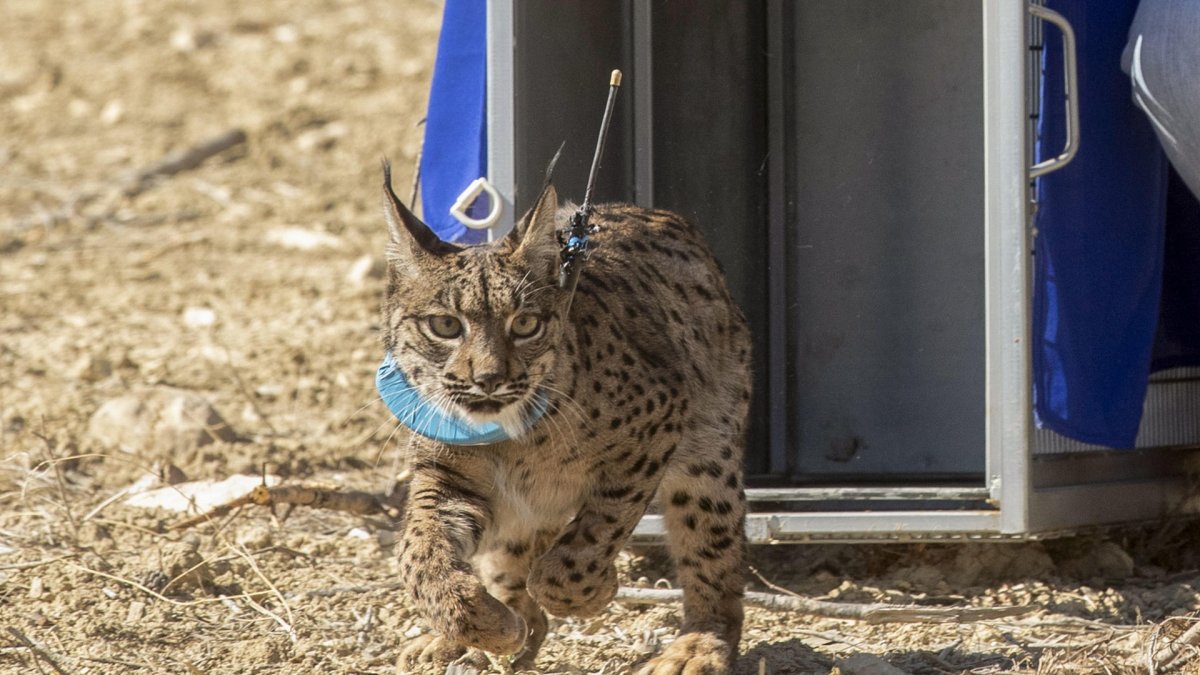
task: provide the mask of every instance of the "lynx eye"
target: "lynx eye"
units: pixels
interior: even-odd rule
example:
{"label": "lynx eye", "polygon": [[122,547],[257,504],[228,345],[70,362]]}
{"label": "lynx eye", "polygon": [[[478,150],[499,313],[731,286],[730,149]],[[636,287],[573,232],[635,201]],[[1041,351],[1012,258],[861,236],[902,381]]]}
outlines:
{"label": "lynx eye", "polygon": [[435,315],[428,317],[427,322],[430,330],[436,337],[444,339],[453,339],[461,336],[463,329],[462,323],[458,318],[448,315]]}
{"label": "lynx eye", "polygon": [[510,325],[510,331],[515,338],[530,338],[535,336],[541,331],[543,323],[539,316],[532,314],[520,314],[513,318]]}

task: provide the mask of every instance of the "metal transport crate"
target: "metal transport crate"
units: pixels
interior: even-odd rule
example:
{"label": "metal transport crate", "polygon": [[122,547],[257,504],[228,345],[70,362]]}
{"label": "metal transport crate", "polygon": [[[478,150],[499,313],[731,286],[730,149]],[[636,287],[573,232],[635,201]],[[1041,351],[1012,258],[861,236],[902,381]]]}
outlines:
{"label": "metal transport crate", "polygon": [[[1030,167],[1040,93],[1039,59],[1044,32],[1071,30],[1057,14],[1019,0],[835,0],[671,3],[653,0],[490,0],[488,7],[488,172],[506,206],[493,234],[502,234],[535,195],[546,163],[563,140],[568,141],[556,178],[562,196],[581,199],[609,69],[621,67],[626,77],[596,195],[679,211],[706,231],[756,332],[756,399],[747,458],[751,512],[747,526],[752,542],[1031,538],[1087,527],[1195,513],[1200,503],[1189,475],[1200,458],[1200,370],[1178,369],[1153,376],[1136,449],[1117,450],[1082,444],[1034,427],[1031,371],[1032,179],[1069,161],[1080,140],[1092,142],[1076,120],[1061,157]],[[660,519],[648,514],[634,536],[643,541],[662,536]]]}

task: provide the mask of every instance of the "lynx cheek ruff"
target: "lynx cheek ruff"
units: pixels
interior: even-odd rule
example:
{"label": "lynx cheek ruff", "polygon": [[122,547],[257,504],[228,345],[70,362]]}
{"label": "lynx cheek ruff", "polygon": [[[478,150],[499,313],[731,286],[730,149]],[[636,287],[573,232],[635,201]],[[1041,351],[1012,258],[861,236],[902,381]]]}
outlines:
{"label": "lynx cheek ruff", "polygon": [[[477,424],[464,419],[427,400],[418,393],[395,363],[389,351],[377,371],[376,380],[377,389],[386,405],[401,423],[416,433],[433,440],[453,445],[487,445],[513,439],[499,424],[492,422]],[[524,416],[525,430],[531,428],[546,412],[546,399],[543,392],[539,391],[533,404],[528,406]]]}

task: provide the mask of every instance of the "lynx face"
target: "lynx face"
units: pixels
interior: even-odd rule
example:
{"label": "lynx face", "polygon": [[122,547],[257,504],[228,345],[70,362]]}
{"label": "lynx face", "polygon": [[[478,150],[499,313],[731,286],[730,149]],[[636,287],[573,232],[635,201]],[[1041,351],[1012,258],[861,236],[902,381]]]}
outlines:
{"label": "lynx face", "polygon": [[388,248],[388,292],[383,304],[384,346],[425,401],[473,423],[496,422],[513,438],[524,432],[534,407],[553,384],[550,380],[563,327],[559,314],[563,295],[556,283],[557,246],[554,239],[556,199],[552,188],[542,195],[538,205],[508,239],[490,244],[465,248],[441,242],[431,230],[404,207],[388,188],[384,203],[391,239]]}

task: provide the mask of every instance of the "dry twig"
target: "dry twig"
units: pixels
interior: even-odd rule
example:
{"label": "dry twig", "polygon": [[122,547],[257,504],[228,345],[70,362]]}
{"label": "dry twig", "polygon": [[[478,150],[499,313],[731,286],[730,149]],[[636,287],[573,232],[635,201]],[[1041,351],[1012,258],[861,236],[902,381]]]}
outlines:
{"label": "dry twig", "polygon": [[293,627],[294,619],[291,609],[283,595],[275,585],[262,571],[256,560],[244,546],[238,545],[229,548],[246,561],[257,576],[264,582],[279,601],[287,615],[286,621],[251,598],[247,598],[246,602],[257,611],[272,619],[282,628],[294,645],[297,641],[297,636]]}
{"label": "dry twig", "polygon": [[[14,637],[17,641],[28,649],[34,656],[34,663],[37,664],[40,659],[46,661],[55,671],[61,675],[67,675],[65,671],[60,666],[55,656],[45,648],[27,636],[19,629],[13,626],[9,626],[6,631]],[[40,672],[40,666],[37,666]]]}
{"label": "dry twig", "polygon": [[[911,605],[893,605],[878,603],[839,603],[815,600],[803,597],[757,592],[747,592],[744,597],[745,605],[776,611],[792,612],[828,618],[862,621],[873,624],[886,623],[962,623],[997,619],[1027,614],[1039,609],[1033,606],[983,607],[934,607]],[[628,604],[659,604],[682,601],[682,591],[673,589],[650,589],[621,587],[615,599]]]}
{"label": "dry twig", "polygon": [[[42,209],[40,213],[12,221],[6,228],[16,232],[39,226],[50,226],[64,222],[79,214],[83,206],[114,190],[128,197],[135,196],[157,185],[162,179],[196,167],[211,157],[246,142],[246,132],[236,128],[231,129],[191,147],[168,154],[160,160],[138,170],[115,182],[100,187],[69,192],[61,196],[61,205],[55,209]],[[110,212],[101,216],[99,220],[111,220],[116,216]]]}
{"label": "dry twig", "polygon": [[1193,617],[1191,626],[1185,631],[1173,640],[1166,641],[1161,646],[1155,647],[1156,639],[1160,627],[1155,629],[1148,652],[1148,669],[1150,673],[1163,672],[1184,666],[1184,654],[1195,655],[1200,652],[1200,622]]}
{"label": "dry twig", "polygon": [[236,509],[249,505],[265,506],[273,509],[280,505],[286,506],[289,510],[297,505],[341,511],[357,515],[372,515],[383,514],[394,518],[398,515],[380,495],[362,491],[290,485],[265,486],[260,484],[247,494],[220,505],[205,513],[172,526],[172,530],[182,530],[223,517]]}

